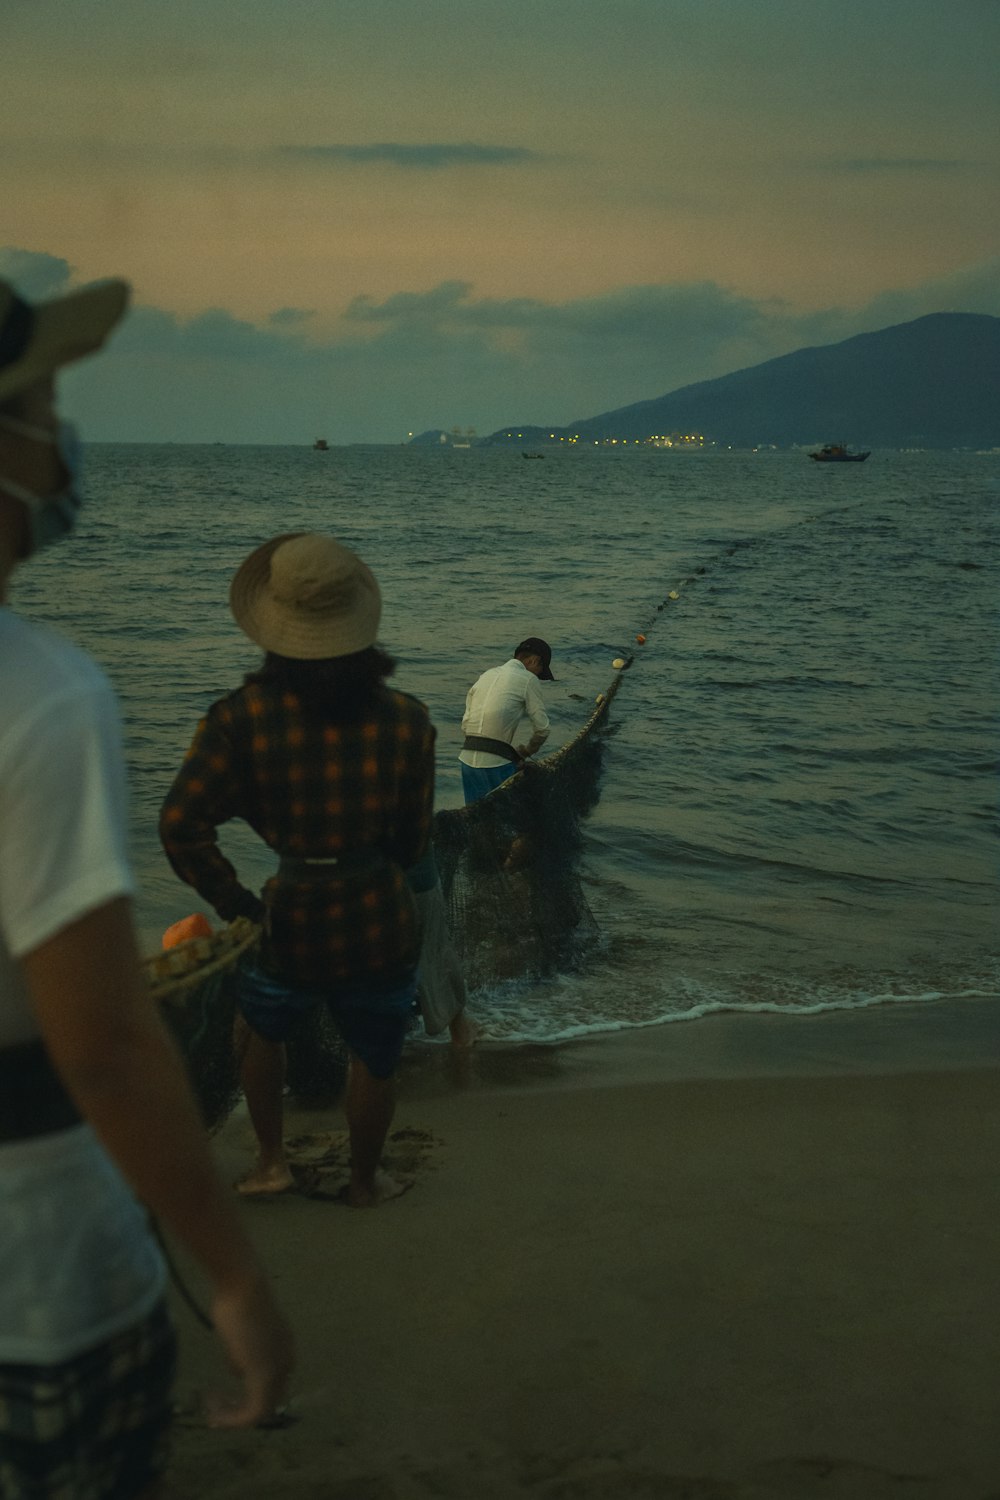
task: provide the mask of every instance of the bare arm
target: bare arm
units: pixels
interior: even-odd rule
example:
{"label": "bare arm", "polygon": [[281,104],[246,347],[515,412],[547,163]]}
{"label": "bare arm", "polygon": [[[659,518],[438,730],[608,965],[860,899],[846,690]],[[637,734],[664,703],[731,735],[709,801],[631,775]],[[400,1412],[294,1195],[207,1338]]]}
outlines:
{"label": "bare arm", "polygon": [[231,1363],[244,1382],[244,1402],[227,1414],[224,1425],[249,1425],[271,1415],[284,1396],[293,1356],[290,1333],[273,1299],[264,1272],[215,1169],[206,1136],[177,1051],[147,993],[141,972],[129,902],[119,897],[64,928],[21,960],[42,1034],[54,1064],[70,1094],[140,1198],[201,1264],[213,1284],[212,1317]]}
{"label": "bare arm", "polygon": [[541,747],[545,742],[548,737],[548,732],[540,732],[536,731],[527,743],[516,747],[519,754],[524,758],[528,758],[534,755]]}
{"label": "bare arm", "polygon": [[159,822],[161,841],[175,874],[192,886],[228,922],[242,915],[259,922],[264,914],[261,899],[241,884],[235,870],[219,848],[217,829],[242,811],[237,791],[240,783],[226,715],[231,705],[217,703],[200,723],[190,747],[163,804]]}

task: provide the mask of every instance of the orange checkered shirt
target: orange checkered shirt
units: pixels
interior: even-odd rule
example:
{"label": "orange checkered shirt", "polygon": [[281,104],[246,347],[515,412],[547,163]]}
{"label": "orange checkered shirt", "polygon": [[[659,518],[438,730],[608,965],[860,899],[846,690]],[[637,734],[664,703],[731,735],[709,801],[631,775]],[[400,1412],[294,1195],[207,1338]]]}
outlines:
{"label": "orange checkered shirt", "polygon": [[[355,718],[343,723],[322,723],[305,713],[297,693],[278,683],[252,681],[213,705],[203,720],[161,810],[160,836],[173,869],[227,921],[243,914],[266,922],[261,962],[288,980],[322,985],[340,979],[401,974],[416,964],[419,948],[415,906],[404,872],[421,858],[429,844],[433,805],[435,732],[423,705],[409,696],[380,685]],[[339,876],[325,868],[269,879],[260,898],[244,886],[218,846],[217,827],[236,817],[245,820],[272,850],[285,857],[360,859],[366,868]]]}

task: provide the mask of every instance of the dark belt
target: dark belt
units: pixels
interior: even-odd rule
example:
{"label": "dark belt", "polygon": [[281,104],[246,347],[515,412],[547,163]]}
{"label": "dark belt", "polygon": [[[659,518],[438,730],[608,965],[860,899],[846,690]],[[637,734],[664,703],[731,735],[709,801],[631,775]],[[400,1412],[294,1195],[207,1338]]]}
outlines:
{"label": "dark belt", "polygon": [[12,1142],[50,1134],[81,1123],[81,1116],[58,1076],[41,1041],[37,1040],[0,1049],[0,1142]]}
{"label": "dark belt", "polygon": [[343,880],[370,873],[386,865],[386,857],[381,851],[373,849],[347,852],[336,856],[320,857],[281,856],[277,873],[279,878],[293,880],[313,879],[318,880]]}
{"label": "dark belt", "polygon": [[495,755],[515,764],[520,764],[524,757],[513,747],[505,742],[484,736],[468,735],[464,738],[463,750],[479,751]]}

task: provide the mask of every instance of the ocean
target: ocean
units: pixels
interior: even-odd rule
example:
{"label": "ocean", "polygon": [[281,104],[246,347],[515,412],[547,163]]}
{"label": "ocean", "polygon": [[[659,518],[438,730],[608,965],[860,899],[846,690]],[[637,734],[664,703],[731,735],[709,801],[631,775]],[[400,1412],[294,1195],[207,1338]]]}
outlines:
{"label": "ocean", "polygon": [[[584,825],[583,883],[601,939],[583,969],[538,983],[509,981],[471,999],[488,1041],[537,1042],[698,1018],[722,1010],[794,1013],[997,997],[997,683],[1000,454],[875,452],[865,464],[814,465],[803,452],[558,451],[532,463],[505,449],[239,447],[96,445],[87,451],[88,500],[77,537],[24,568],[14,580],[14,606],[69,633],[104,665],[121,697],[132,795],[131,830],[143,944],[152,952],[165,926],[203,905],[169,870],[156,838],[157,810],[201,713],[258,661],[227,613],[228,581],[248,551],[277,532],[324,529],[360,552],[378,577],[385,597],[381,641],[400,661],[393,683],[425,700],[438,730],[438,807],[460,806],[459,727],[467,686],[530,633],[551,641],[556,682],[546,686],[554,749],[577,732],[614,676],[613,658],[635,656],[611,708],[600,799]],[[248,883],[264,881],[274,861],[245,827],[231,827],[221,841]]]}

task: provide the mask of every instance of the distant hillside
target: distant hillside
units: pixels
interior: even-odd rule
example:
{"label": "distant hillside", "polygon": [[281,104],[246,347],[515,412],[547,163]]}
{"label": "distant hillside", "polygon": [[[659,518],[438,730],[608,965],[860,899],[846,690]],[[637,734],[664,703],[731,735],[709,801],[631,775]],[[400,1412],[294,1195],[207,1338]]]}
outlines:
{"label": "distant hillside", "polygon": [[716,379],[684,387],[667,395],[586,418],[562,428],[514,426],[504,427],[485,440],[491,443],[534,443],[577,435],[582,443],[609,440],[643,441],[652,436],[700,432],[709,441],[741,447],[843,441],[855,447],[988,447],[1000,445],[1000,318],[977,314],[941,313],[854,337],[838,344],[804,349]]}

